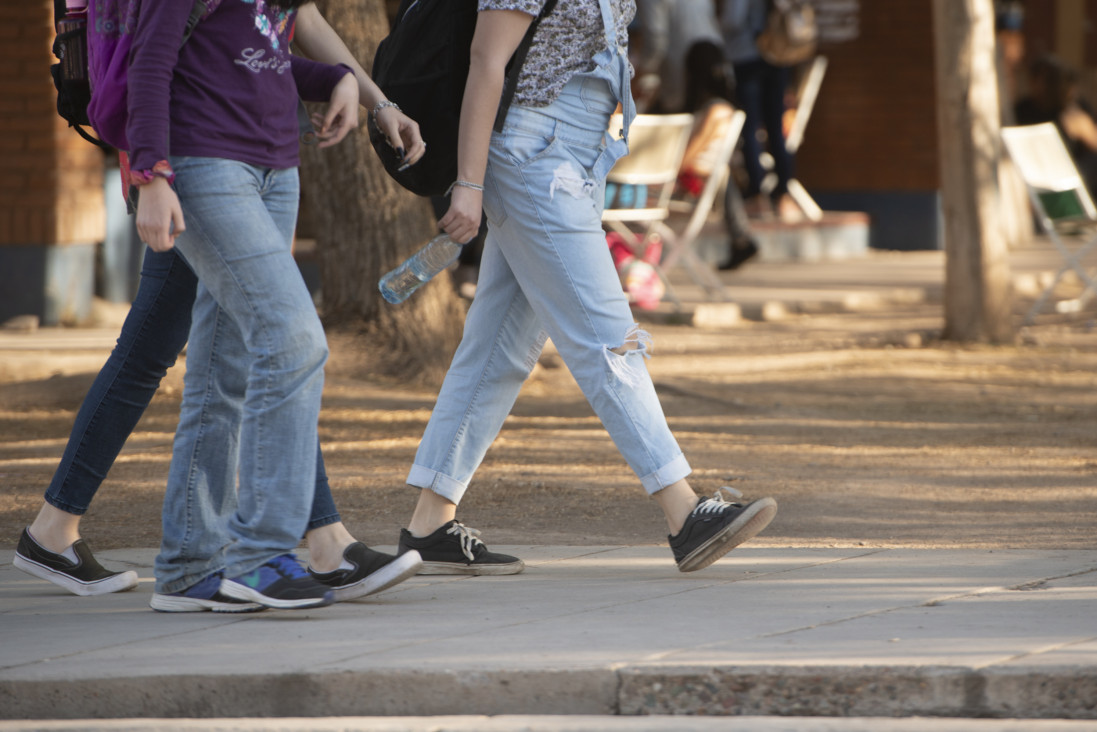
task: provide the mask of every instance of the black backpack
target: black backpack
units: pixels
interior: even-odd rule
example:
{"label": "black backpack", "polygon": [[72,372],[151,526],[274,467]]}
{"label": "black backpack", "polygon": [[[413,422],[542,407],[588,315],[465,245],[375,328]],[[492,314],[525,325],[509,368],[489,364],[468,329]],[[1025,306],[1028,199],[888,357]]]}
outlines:
{"label": "black backpack", "polygon": [[[402,0],[390,34],[380,43],[374,59],[371,76],[387,97],[419,124],[427,150],[420,162],[401,171],[401,161],[371,118],[369,128],[371,142],[387,172],[405,188],[421,196],[442,196],[457,177],[457,141],[460,113],[470,61],[470,49],[477,18],[477,0]],[[539,15],[533,22],[511,60],[495,124],[496,131],[501,128],[517,83],[517,78],[538,24],[555,6],[556,0],[548,0]]]}
{"label": "black backpack", "polygon": [[[112,63],[113,57],[129,53],[128,31],[122,30],[124,20],[137,0],[106,3],[100,6],[93,1],[83,15],[69,16],[65,0],[54,0],[54,16],[57,33],[53,45],[53,53],[60,61],[49,68],[57,93],[57,110],[59,115],[85,139],[108,151],[121,144],[124,137],[126,98],[124,93],[127,66]],[[182,43],[186,43],[208,6],[203,0],[193,0]],[[92,103],[92,89],[98,83],[99,95]],[[85,128],[92,128],[100,138],[93,137]]]}

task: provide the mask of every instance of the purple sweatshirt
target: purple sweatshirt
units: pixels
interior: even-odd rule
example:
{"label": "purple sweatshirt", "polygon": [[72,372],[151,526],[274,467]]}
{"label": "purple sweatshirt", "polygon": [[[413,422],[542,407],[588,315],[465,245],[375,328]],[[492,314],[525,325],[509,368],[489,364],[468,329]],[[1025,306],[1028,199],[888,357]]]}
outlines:
{"label": "purple sweatshirt", "polygon": [[134,171],[150,170],[171,155],[225,158],[276,169],[298,166],[299,130],[297,115],[297,95],[307,101],[328,101],[337,82],[350,70],[346,67],[326,65],[290,54],[289,39],[295,12],[268,6],[263,0],[224,0],[207,3],[216,8],[199,22],[189,40],[180,48],[192,4],[183,0],[143,1],[134,37],[128,77],[128,134],[131,166]]}

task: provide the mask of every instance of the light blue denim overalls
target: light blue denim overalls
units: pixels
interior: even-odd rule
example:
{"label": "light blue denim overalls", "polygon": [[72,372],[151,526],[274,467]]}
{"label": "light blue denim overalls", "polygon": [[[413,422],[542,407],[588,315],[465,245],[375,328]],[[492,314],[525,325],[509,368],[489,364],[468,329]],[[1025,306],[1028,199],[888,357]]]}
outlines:
{"label": "light blue denim overalls", "polygon": [[[549,335],[592,407],[649,494],[684,478],[691,470],[668,427],[645,364],[650,339],[635,323],[609,252],[601,222],[606,173],[627,150],[627,141],[608,135],[609,118],[621,100],[625,130],[635,114],[629,85],[630,71],[625,43],[618,44],[609,0],[599,0],[607,45],[595,58],[596,69],[574,76],[551,105],[539,108],[512,106],[502,131],[492,135],[485,181],[484,208],[489,225],[475,298],[468,313],[463,338],[450,367],[406,482],[458,503],[474,473],[510,411],[523,384]],[[635,347],[621,355],[613,351],[627,345]]]}

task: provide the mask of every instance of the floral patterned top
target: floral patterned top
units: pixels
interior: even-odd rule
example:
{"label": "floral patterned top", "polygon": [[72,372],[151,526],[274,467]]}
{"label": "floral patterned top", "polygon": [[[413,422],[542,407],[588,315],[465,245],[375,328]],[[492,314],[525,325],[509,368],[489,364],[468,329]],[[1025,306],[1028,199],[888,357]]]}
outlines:
{"label": "floral patterned top", "polygon": [[[558,0],[552,12],[542,20],[535,34],[520,75],[513,103],[521,106],[542,107],[551,104],[574,74],[594,69],[593,57],[606,46],[599,0]],[[627,46],[627,28],[636,13],[635,0],[610,0],[616,22],[617,39],[622,49]],[[544,0],[479,0],[479,10],[516,10],[535,16],[539,14],[544,4]]]}

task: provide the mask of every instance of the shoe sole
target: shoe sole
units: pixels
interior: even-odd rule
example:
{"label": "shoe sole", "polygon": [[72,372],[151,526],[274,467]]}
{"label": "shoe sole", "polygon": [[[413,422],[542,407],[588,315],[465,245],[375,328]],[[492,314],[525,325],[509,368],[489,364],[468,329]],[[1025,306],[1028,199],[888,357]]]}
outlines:
{"label": "shoe sole", "polygon": [[421,557],[417,551],[411,550],[396,557],[393,561],[372,573],[356,583],[339,587],[333,587],[334,602],[341,602],[378,593],[404,581],[418,573],[423,565]]}
{"label": "shoe sole", "polygon": [[735,548],[755,536],[767,527],[776,515],[777,505],[775,500],[767,497],[753,502],[730,524],[721,532],[689,554],[678,565],[680,572],[691,572],[706,568]]}
{"label": "shoe sole", "polygon": [[230,597],[258,604],[262,606],[277,609],[303,609],[327,606],[333,602],[333,592],[328,590],[323,597],[297,599],[293,600],[274,598],[267,596],[256,590],[230,580],[223,580],[219,591]]}
{"label": "shoe sole", "polygon": [[212,600],[164,595],[155,592],[150,601],[150,607],[158,612],[175,613],[198,612],[208,611],[222,613],[245,613],[261,611],[265,609],[262,605],[252,602],[228,603]]}
{"label": "shoe sole", "polygon": [[454,575],[477,576],[494,576],[518,574],[524,570],[524,563],[520,559],[518,562],[503,564],[467,564],[451,562],[423,561],[422,568],[417,572],[421,575]]}
{"label": "shoe sole", "polygon": [[13,560],[13,565],[18,569],[29,574],[52,583],[78,596],[94,596],[132,590],[138,585],[138,574],[133,571],[125,571],[94,582],[83,582],[64,573],[38,563],[16,554]]}

